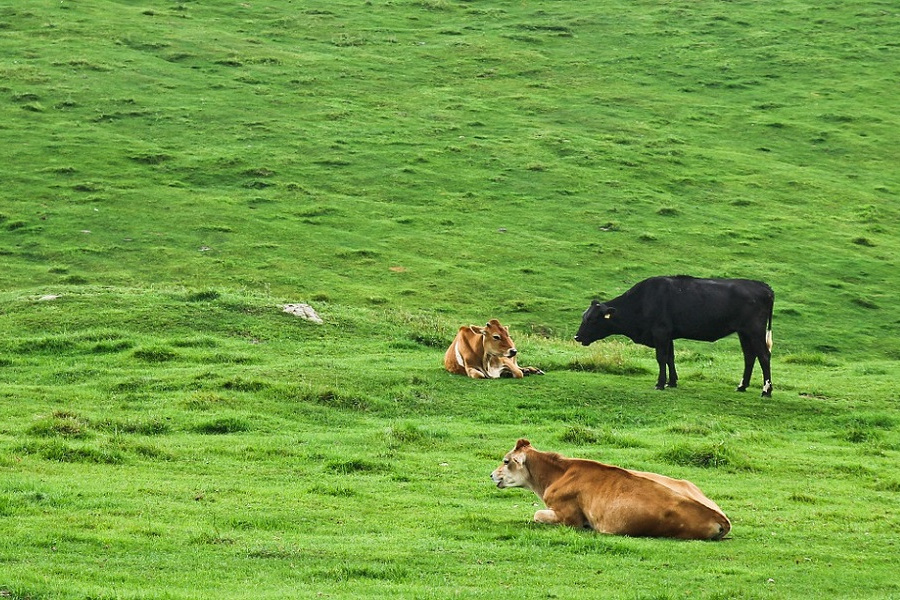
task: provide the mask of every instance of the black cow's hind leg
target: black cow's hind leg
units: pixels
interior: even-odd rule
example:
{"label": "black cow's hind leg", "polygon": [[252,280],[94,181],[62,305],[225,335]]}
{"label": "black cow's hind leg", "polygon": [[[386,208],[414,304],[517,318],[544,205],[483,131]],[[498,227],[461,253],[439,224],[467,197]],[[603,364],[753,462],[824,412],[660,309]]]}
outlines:
{"label": "black cow's hind leg", "polygon": [[749,385],[756,360],[758,360],[763,374],[763,380],[762,397],[771,397],[773,388],[771,380],[771,370],[770,366],[771,352],[765,340],[765,335],[752,337],[741,333],[739,335],[744,356],[744,361],[745,365],[743,378],[737,389],[739,391],[745,391]]}
{"label": "black cow's hind leg", "polygon": [[771,357],[771,352],[767,345],[763,344],[759,356],[759,360],[762,372],[763,372],[763,380],[762,397],[771,397],[773,388],[771,378],[771,369],[770,365]]}

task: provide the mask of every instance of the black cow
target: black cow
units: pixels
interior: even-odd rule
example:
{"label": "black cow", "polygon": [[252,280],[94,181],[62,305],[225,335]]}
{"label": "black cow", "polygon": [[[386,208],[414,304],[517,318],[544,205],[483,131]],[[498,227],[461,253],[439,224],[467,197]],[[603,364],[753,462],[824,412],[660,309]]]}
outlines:
{"label": "black cow", "polygon": [[575,339],[585,346],[614,334],[624,335],[636,343],[655,348],[659,371],[656,389],[664,389],[666,385],[666,365],[669,371],[668,387],[677,387],[677,377],[674,361],[674,339],[688,339],[704,341],[715,341],[736,332],[739,337],[744,357],[744,374],[737,391],[745,391],[750,382],[755,360],[759,361],[763,374],[762,396],[771,396],[772,390],[770,367],[772,340],[771,328],[774,300],[774,291],[764,282],[740,279],[702,279],[686,276],[649,278],[637,284],[620,296],[606,303],[594,300],[585,312]]}

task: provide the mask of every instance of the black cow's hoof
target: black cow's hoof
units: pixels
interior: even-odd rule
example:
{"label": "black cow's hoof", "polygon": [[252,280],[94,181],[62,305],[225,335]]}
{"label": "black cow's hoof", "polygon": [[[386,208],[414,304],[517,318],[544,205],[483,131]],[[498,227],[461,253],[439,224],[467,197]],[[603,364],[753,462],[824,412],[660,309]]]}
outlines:
{"label": "black cow's hoof", "polygon": [[740,392],[746,392],[747,387],[745,386],[738,386],[735,391]]}

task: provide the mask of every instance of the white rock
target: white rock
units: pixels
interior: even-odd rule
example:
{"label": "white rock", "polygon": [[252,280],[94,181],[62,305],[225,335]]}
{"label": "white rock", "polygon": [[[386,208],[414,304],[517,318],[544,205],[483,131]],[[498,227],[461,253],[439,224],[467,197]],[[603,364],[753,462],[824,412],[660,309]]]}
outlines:
{"label": "white rock", "polygon": [[323,324],[323,320],[310,305],[302,303],[296,304],[288,304],[283,306],[283,312],[288,313],[293,315],[318,324]]}

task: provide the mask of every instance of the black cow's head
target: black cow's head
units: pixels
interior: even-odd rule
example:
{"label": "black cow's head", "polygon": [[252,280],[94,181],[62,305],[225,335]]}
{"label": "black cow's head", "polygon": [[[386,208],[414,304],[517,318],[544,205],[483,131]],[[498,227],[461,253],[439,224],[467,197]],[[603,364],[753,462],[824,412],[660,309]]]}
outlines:
{"label": "black cow's head", "polygon": [[586,346],[593,342],[607,337],[613,333],[609,320],[615,312],[615,308],[607,306],[607,305],[594,300],[589,307],[583,314],[582,322],[574,339]]}

